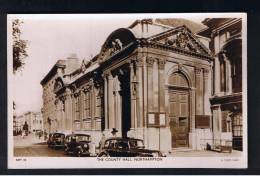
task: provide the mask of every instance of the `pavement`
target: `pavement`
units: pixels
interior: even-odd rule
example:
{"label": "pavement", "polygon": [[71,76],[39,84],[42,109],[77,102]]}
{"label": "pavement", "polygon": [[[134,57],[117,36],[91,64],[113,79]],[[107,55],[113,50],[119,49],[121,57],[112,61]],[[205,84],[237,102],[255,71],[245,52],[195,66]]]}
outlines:
{"label": "pavement", "polygon": [[43,140],[43,137],[39,139],[38,137],[34,136],[34,134],[30,134],[27,136],[23,136],[25,137],[19,136],[14,136],[14,156],[17,157],[39,157],[43,156],[44,157],[64,157],[64,151],[62,150],[56,150],[48,148],[46,141]]}
{"label": "pavement", "polygon": [[[14,136],[14,156],[35,156],[62,157],[66,157],[66,155],[64,155],[64,151],[61,149],[59,150],[49,149],[46,143],[43,139],[43,137],[39,139],[38,137],[34,136],[34,134],[30,134],[28,135],[23,138],[20,136]],[[189,148],[177,148],[179,149],[174,149],[169,153],[166,154],[166,156],[171,157],[235,157],[242,156],[242,152],[240,151],[234,150],[230,153],[227,152],[223,153],[218,152],[214,151],[200,150],[201,151],[195,150],[193,150]]]}
{"label": "pavement", "polygon": [[40,139],[33,134],[29,134],[28,136],[23,136],[25,137],[19,136],[14,136],[14,147],[21,147],[30,146],[36,144],[42,143],[46,143],[43,139],[43,137],[40,138]]}
{"label": "pavement", "polygon": [[242,152],[240,151],[234,150],[233,149],[231,153],[227,152],[207,151],[209,150],[193,150],[189,148],[177,148],[179,149],[174,149],[170,152],[172,153],[168,153],[167,156],[172,157],[237,157],[242,156]]}

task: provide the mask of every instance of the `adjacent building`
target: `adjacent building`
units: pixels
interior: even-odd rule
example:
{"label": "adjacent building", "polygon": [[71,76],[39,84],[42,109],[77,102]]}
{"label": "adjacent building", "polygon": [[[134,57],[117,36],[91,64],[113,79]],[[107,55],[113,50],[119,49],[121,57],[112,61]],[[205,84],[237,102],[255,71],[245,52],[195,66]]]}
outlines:
{"label": "adjacent building", "polygon": [[21,132],[25,123],[26,122],[28,126],[28,132],[33,133],[37,131],[43,131],[43,121],[42,114],[39,112],[33,112],[29,111],[21,115],[17,116],[16,116],[14,124],[15,124],[15,129],[17,132]]}
{"label": "adjacent building", "polygon": [[[210,50],[213,46],[209,36],[204,34],[202,30],[197,35],[198,30],[188,21],[174,23],[174,20],[150,19],[136,20],[129,28],[121,28],[116,30],[109,35],[98,54],[89,60],[81,60],[75,57],[69,57],[63,60],[59,60],[41,82],[43,89],[43,112],[44,129],[48,132],[60,131],[69,132],[78,132],[91,134],[93,140],[97,145],[103,133],[107,137],[111,136],[111,132],[114,127],[120,132],[116,135],[126,137],[134,137],[143,139],[147,148],[169,151],[173,148],[186,147],[199,150],[205,148],[207,143],[214,144],[216,139],[221,140],[224,132],[214,126],[219,123],[228,124],[228,119],[224,123],[222,118],[218,113],[222,114],[222,109],[215,110],[222,96],[227,96],[227,94],[216,94],[217,86],[222,81],[215,83],[216,75],[221,72],[216,71],[216,57]],[[230,90],[226,83],[226,90]],[[205,31],[210,30],[206,27]]]}
{"label": "adjacent building", "polygon": [[214,83],[212,91],[212,96],[210,99],[213,118],[213,124],[214,139],[216,140],[228,138],[233,140],[233,148],[240,150],[242,150],[243,119],[242,116],[242,74],[243,76],[242,67],[242,19],[232,18],[216,18],[214,19],[205,19],[202,23],[209,27],[199,32],[199,34],[206,37],[211,38],[210,47],[211,50],[214,55],[214,65],[213,69],[214,73]]}

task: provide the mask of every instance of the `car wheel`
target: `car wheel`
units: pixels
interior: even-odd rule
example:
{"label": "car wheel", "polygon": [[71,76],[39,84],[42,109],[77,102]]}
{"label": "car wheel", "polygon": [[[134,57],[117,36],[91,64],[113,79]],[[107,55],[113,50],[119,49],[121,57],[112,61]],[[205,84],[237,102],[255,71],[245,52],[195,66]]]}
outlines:
{"label": "car wheel", "polygon": [[77,157],[81,157],[81,155],[82,155],[80,150],[78,150],[77,153],[76,157],[77,155]]}

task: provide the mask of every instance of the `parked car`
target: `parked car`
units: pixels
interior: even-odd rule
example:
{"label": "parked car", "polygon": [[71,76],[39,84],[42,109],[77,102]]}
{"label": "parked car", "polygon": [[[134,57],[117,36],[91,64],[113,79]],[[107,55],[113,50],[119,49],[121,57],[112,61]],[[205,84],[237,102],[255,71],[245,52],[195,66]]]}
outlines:
{"label": "parked car", "polygon": [[86,134],[69,134],[71,135],[67,135],[65,139],[65,154],[71,154],[71,155],[80,157],[81,156],[89,156],[91,155],[90,150],[91,136]]}
{"label": "parked car", "polygon": [[64,133],[54,132],[56,133],[51,133],[50,132],[49,137],[47,141],[48,147],[55,149],[62,148],[64,147],[64,143],[65,135]]}
{"label": "parked car", "polygon": [[163,156],[161,152],[156,150],[152,150],[146,149],[145,148],[143,140],[139,139],[131,138],[123,138],[118,137],[114,138],[110,138],[105,141],[104,146],[101,151],[98,155],[98,157],[161,157]]}

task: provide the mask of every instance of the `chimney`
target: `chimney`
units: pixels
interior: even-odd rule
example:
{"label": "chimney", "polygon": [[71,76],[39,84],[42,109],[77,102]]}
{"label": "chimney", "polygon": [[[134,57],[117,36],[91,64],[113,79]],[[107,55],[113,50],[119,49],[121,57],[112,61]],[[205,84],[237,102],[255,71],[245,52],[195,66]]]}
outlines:
{"label": "chimney", "polygon": [[67,58],[66,63],[66,73],[70,73],[76,70],[80,65],[80,61],[76,54],[74,53],[70,54]]}

